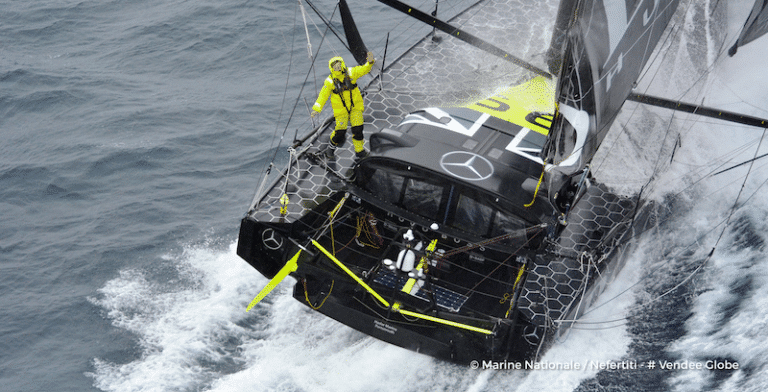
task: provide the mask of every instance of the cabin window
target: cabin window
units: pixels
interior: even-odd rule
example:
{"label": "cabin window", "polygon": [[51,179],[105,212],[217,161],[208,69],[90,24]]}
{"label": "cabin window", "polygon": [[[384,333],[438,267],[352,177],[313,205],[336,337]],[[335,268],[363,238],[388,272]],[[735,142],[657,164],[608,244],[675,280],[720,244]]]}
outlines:
{"label": "cabin window", "polygon": [[422,216],[432,220],[436,220],[443,191],[443,187],[413,178],[408,180],[403,200],[403,206],[408,210]]}
{"label": "cabin window", "polygon": [[485,236],[489,231],[494,213],[493,208],[474,199],[464,194],[460,194],[458,200],[452,226],[465,231]]}
{"label": "cabin window", "polygon": [[413,213],[434,221],[443,221],[438,219],[438,215],[445,187],[418,177],[406,177],[398,173],[382,169],[375,169],[369,178],[363,186],[374,195],[387,202],[401,207]]}
{"label": "cabin window", "polygon": [[495,237],[503,235],[512,233],[515,231],[522,229],[526,227],[525,223],[520,219],[514,216],[506,214],[500,211],[497,211],[495,217],[493,225],[491,229],[491,237]]}
{"label": "cabin window", "polygon": [[365,167],[371,173],[365,182],[359,184],[381,200],[405,209],[410,212],[435,222],[441,223],[478,236],[493,237],[511,233],[526,226],[523,220],[513,215],[505,213],[495,201],[488,195],[475,189],[450,182],[440,182],[415,169],[396,166],[388,169]]}
{"label": "cabin window", "polygon": [[375,170],[373,174],[368,181],[366,188],[373,194],[387,202],[393,204],[399,204],[402,188],[403,190],[404,177],[394,173],[383,170]]}

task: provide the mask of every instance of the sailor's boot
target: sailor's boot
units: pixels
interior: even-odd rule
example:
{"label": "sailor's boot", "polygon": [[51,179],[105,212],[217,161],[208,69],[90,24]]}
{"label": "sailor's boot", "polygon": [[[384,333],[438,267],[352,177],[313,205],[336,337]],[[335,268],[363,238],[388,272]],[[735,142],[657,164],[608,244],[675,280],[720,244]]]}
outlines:
{"label": "sailor's boot", "polygon": [[368,156],[370,154],[365,150],[364,145],[364,139],[357,139],[353,137],[353,139],[352,140],[355,152],[355,158],[356,160],[360,160]]}

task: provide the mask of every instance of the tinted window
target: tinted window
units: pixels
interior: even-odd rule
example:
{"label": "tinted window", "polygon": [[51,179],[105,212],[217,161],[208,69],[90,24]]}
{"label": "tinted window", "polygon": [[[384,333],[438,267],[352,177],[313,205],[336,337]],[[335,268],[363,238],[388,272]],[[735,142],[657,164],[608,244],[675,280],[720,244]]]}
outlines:
{"label": "tinted window", "polygon": [[374,195],[391,204],[396,205],[432,221],[444,223],[447,217],[450,226],[478,236],[487,236],[494,237],[514,232],[527,226],[519,217],[499,211],[498,198],[495,203],[490,196],[480,191],[447,182],[441,185],[436,179],[427,179],[427,175],[412,169],[403,167],[400,172],[397,167],[387,169],[379,168],[375,169],[368,167],[372,175],[361,185]]}
{"label": "tinted window", "polygon": [[494,212],[493,208],[463,194],[459,196],[454,219],[452,226],[462,230],[483,236],[488,234]]}
{"label": "tinted window", "polygon": [[509,234],[517,230],[522,229],[526,227],[525,223],[520,219],[514,216],[508,215],[500,211],[499,210],[496,214],[493,227],[491,231],[491,236],[494,237],[506,234]]}
{"label": "tinted window", "polygon": [[399,202],[404,180],[402,176],[382,170],[375,170],[368,181],[366,187],[371,193],[392,204],[396,204]]}
{"label": "tinted window", "polygon": [[405,193],[403,201],[403,206],[408,210],[429,219],[436,220],[443,191],[443,187],[416,179],[408,179]]}

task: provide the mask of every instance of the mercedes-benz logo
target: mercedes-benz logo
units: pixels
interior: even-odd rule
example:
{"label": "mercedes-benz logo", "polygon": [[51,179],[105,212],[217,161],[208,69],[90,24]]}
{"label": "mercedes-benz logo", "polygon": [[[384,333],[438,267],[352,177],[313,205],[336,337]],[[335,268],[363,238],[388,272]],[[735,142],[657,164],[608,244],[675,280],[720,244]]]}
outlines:
{"label": "mercedes-benz logo", "polygon": [[440,164],[443,169],[450,174],[458,178],[469,181],[478,181],[487,179],[493,174],[494,170],[493,166],[489,160],[479,155],[470,152],[460,151],[455,151],[444,154],[440,160]]}
{"label": "mercedes-benz logo", "polygon": [[264,246],[271,250],[276,250],[282,247],[284,240],[285,239],[272,228],[266,228],[262,233],[262,239]]}

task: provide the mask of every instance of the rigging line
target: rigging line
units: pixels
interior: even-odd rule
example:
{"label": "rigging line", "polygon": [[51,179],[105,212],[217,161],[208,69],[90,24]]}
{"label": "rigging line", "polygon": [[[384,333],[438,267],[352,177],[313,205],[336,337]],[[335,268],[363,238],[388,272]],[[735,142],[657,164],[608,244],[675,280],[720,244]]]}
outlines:
{"label": "rigging line", "polygon": [[[703,176],[696,181],[672,195],[676,197],[687,191],[691,188],[708,178],[714,175],[710,174],[718,168],[712,170],[709,174]],[[709,194],[714,194],[736,182],[740,177],[736,177],[730,182],[725,184],[721,187]],[[717,168],[724,166],[726,163],[721,163]]]}
{"label": "rigging line", "polygon": [[765,157],[768,156],[768,153],[761,155],[728,168],[720,171],[716,173],[712,174],[712,176],[718,175],[744,165],[748,163],[751,163],[755,161]]}
{"label": "rigging line", "polygon": [[[705,179],[709,177],[708,175],[700,178],[700,179],[684,188],[677,193],[671,194],[671,197],[676,198]],[[738,176],[732,181],[724,185],[720,188],[709,194],[714,194],[718,192],[723,189],[728,188],[732,184],[739,180]],[[632,235],[629,239],[633,239],[637,238],[654,227],[649,227]],[[672,218],[671,215],[670,217],[658,222],[661,224],[666,222]],[[714,232],[714,228],[706,233]],[[709,195],[705,195],[701,198],[705,198]],[[690,245],[685,248],[691,247]],[[714,227],[719,226],[719,224]]]}
{"label": "rigging line", "polygon": [[[312,18],[309,18],[309,22],[310,21],[317,32],[322,38],[324,41],[324,38],[329,30],[330,29],[332,29],[332,25],[324,23],[326,25],[326,29],[325,32],[322,31]],[[329,47],[335,56],[339,56],[339,53],[334,46]],[[336,9],[335,8],[331,16],[331,21],[335,15],[335,13]],[[318,56],[316,55],[319,54],[319,49],[315,54],[314,56]]]}
{"label": "rigging line", "polygon": [[[627,310],[627,312],[647,306],[657,301],[667,295],[681,286],[693,277],[706,263],[714,253],[716,247],[713,247],[708,256],[704,258],[701,264],[681,282],[668,291],[649,301],[632,307]],[[703,233],[686,246],[680,249],[677,255],[667,257],[673,259],[675,258],[684,251],[700,243],[702,239],[717,229],[720,225],[725,224],[720,236],[721,238],[727,228],[727,224],[730,217],[730,216],[719,223],[715,225],[709,230]],[[624,290],[613,297],[598,305],[592,307],[584,313],[584,315],[588,314],[613,301],[626,293],[633,288],[638,285],[650,276],[651,272],[648,272],[645,276],[641,277],[636,282],[629,286]],[[646,231],[651,229],[649,228],[638,234],[642,234]],[[659,222],[662,223],[666,222],[666,220]],[[632,238],[636,237],[634,234]],[[627,319],[632,316],[628,316]]]}
{"label": "rigging line", "polygon": [[[711,161],[720,163],[716,165],[712,164],[702,165],[695,165],[691,164],[683,165],[689,168],[689,172],[685,177],[701,177],[690,185],[695,185],[707,178],[712,176],[715,171],[723,167],[732,159],[743,153],[750,147],[760,140],[757,137],[754,141],[750,141],[740,146],[717,157],[713,157]],[[709,173],[702,175],[705,169],[710,169]],[[689,187],[682,189],[683,192]]]}
{"label": "rigging line", "polygon": [[[722,83],[722,87],[728,90],[732,94],[737,97],[740,101],[736,102],[723,103],[722,105],[725,106],[730,104],[737,103],[744,104],[758,110],[762,112],[767,112],[764,107],[759,107],[755,105],[750,103],[740,96],[740,94],[732,89],[728,84],[724,83]],[[720,81],[720,77],[717,75],[715,75],[719,81]]]}
{"label": "rigging line", "polygon": [[[422,25],[417,20],[409,18],[398,18],[399,22],[389,30],[392,31],[398,32],[398,34],[392,37],[390,41],[395,43],[390,45],[393,50],[400,47],[397,44],[399,37],[409,34],[412,29],[416,26]],[[485,0],[479,0],[461,11],[448,20],[452,22],[469,11],[468,10],[474,7]],[[413,47],[427,39],[432,33],[421,38],[414,44],[409,47]],[[401,29],[397,28],[401,25],[406,23],[407,20],[412,22],[406,27]],[[454,10],[458,8],[457,4],[449,6],[448,10]],[[381,38],[377,43],[379,46],[384,42],[385,38]],[[466,19],[460,26],[464,26],[470,19]],[[445,12],[445,5],[442,9]],[[442,13],[446,15],[446,12]],[[427,49],[431,51],[433,49]],[[404,54],[403,52],[400,57]],[[431,95],[436,95],[436,93]]]}
{"label": "rigging line", "polygon": [[625,322],[623,323],[609,326],[601,327],[585,328],[587,327],[579,327],[577,322],[577,325],[573,325],[569,328],[572,329],[582,331],[603,331],[626,326],[628,324]]}
{"label": "rigging line", "polygon": [[[310,17],[310,21],[313,25],[321,37],[320,45],[319,43],[317,54],[311,55],[312,63],[311,61],[310,68],[313,76],[314,96],[318,96],[319,94],[317,75],[315,64],[315,60],[317,56],[320,52],[320,48],[324,42],[329,28],[327,25],[325,32],[321,32],[319,28],[315,22]],[[335,48],[332,45],[331,48],[335,55],[337,54]],[[309,120],[311,121],[314,129],[314,120]],[[309,35],[307,38],[309,39]],[[306,78],[305,81],[306,84]]]}
{"label": "rigging line", "polygon": [[350,48],[345,41],[331,24],[330,20],[332,20],[335,13],[338,8],[338,4],[334,9],[333,13],[330,19],[326,19],[315,6],[310,0],[304,0],[315,12],[319,16],[323,22],[330,30],[339,40],[346,49],[351,52]]}
{"label": "rigging line", "polygon": [[[633,310],[633,308],[642,308],[650,305],[660,300],[681,287],[685,284],[705,266],[711,258],[714,253],[715,249],[714,246],[710,252],[694,270],[684,279],[674,286],[660,295],[647,302],[638,305],[628,310]],[[727,223],[723,230],[723,234],[727,227]],[[629,316],[624,318],[628,319],[632,317]],[[601,306],[608,302],[600,305]]]}
{"label": "rigging line", "polygon": [[[308,79],[314,68],[314,64],[322,47],[325,40],[325,35],[324,33],[317,48],[317,52],[312,57],[312,61],[302,84],[290,115],[284,129],[277,147],[274,146],[274,142],[276,138],[279,127],[279,121],[275,123],[275,131],[272,136],[272,140],[269,149],[275,148],[275,152],[269,162],[265,162],[265,167],[269,166],[271,170],[283,139],[284,138],[294,114],[300,102],[301,96]],[[286,79],[286,86],[283,95],[283,102],[280,111],[282,117],[282,110],[288,90],[288,81]],[[291,65],[293,64],[293,50],[291,50],[291,61],[289,62],[288,73],[288,80],[290,78]],[[263,174],[262,185],[266,180],[270,172],[266,169],[262,169]],[[259,192],[257,190],[257,193],[254,197],[254,205]],[[317,80],[315,80],[315,90],[317,90]]]}
{"label": "rigging line", "polygon": [[308,29],[307,18],[306,12],[304,8],[303,3],[301,3],[301,0],[298,0],[299,6],[302,16],[305,34],[306,35],[307,43],[308,56],[312,59],[312,47]]}
{"label": "rigging line", "polygon": [[491,272],[486,275],[465,294],[465,296],[469,296],[473,292],[474,292],[476,288],[498,270],[501,266],[506,265],[507,262],[520,251],[529,243],[531,239],[527,239],[526,242],[521,245],[513,252],[503,261],[496,266]]}
{"label": "rigging line", "polygon": [[[712,229],[706,232],[692,243],[682,249],[687,249],[699,242],[703,237],[712,232],[726,220],[723,221],[714,226]],[[643,230],[638,231],[630,236],[629,240],[632,240],[638,238],[644,234],[649,231],[655,228],[653,227],[648,227]],[[694,183],[681,191],[671,196],[676,199],[681,194],[696,184]],[[674,218],[671,216],[667,218],[658,222],[658,224],[662,224]],[[739,179],[737,179],[727,184],[720,188],[720,190],[728,187]],[[697,183],[703,180],[703,178],[695,183]],[[717,193],[717,190],[714,192],[712,193]],[[646,278],[644,276],[641,280]],[[635,285],[628,287],[630,288]],[[619,294],[620,296],[623,292]]]}
{"label": "rigging line", "polygon": [[760,189],[768,183],[768,177],[764,182],[759,185],[755,190],[744,202],[746,204],[753,196],[757,194]]}
{"label": "rigging line", "polygon": [[[278,119],[275,124],[275,129],[272,140],[270,144],[270,149],[274,148],[274,153],[270,162],[274,162],[275,159],[279,150],[279,146],[280,146],[287,130],[288,124],[286,126],[278,142],[277,149],[273,143],[274,143],[282,116],[283,110],[287,97],[288,87],[293,61],[293,44],[295,43],[295,39],[296,29],[292,29],[294,30],[292,37],[291,47],[289,60],[289,64],[287,72],[286,81],[282,100],[279,113],[278,115]],[[298,10],[297,6],[294,13],[294,26],[296,25]]]}
{"label": "rigging line", "polygon": [[[688,281],[704,266],[714,253],[716,247],[713,247],[709,253],[695,269],[684,279],[673,287],[660,295],[646,302],[634,306],[628,309],[625,313],[645,307],[659,300],[680,287]],[[671,255],[665,259],[673,259],[677,257],[685,251],[694,246],[701,243],[704,238],[715,231],[719,226],[725,224],[723,228],[723,234],[727,228],[727,220],[730,218],[724,218],[722,221],[712,226],[710,230],[702,233],[687,245],[681,248],[676,255]],[[583,314],[586,315],[615,300],[629,291],[650,277],[652,270],[640,278],[634,283],[613,297],[598,305],[592,307]],[[625,319],[631,318],[633,316],[626,316]]]}
{"label": "rigging line", "polygon": [[[577,290],[574,290],[574,296],[581,294],[577,303],[576,314],[577,314],[583,303],[587,288],[589,284],[590,276],[589,270],[592,265],[592,260],[590,255],[590,260],[588,263],[586,271],[583,273],[583,277]],[[559,319],[553,320],[553,324],[561,324],[563,323],[571,321],[563,319],[571,309],[575,302],[571,302],[565,311],[563,311]],[[557,340],[559,343],[566,341],[570,335],[572,329],[568,328],[564,335],[556,334]],[[595,268],[598,273],[598,276],[601,277],[597,264]],[[583,260],[579,260],[580,264]],[[585,251],[582,255],[586,253]]]}
{"label": "rigging line", "polygon": [[397,0],[378,0],[378,1],[435,27],[453,36],[485,51],[502,58],[530,71],[551,79],[552,75],[545,71],[481,39],[467,32],[461,30],[447,23]]}
{"label": "rigging line", "polygon": [[[671,40],[679,34],[680,34],[681,29],[677,23],[672,23],[672,28],[662,44],[658,46],[660,50],[656,51],[655,57],[646,64],[650,65],[646,67],[644,72],[640,76],[639,74],[638,80],[643,79],[653,67],[649,66],[651,65],[664,53],[661,61],[663,64],[663,61],[669,53],[669,50],[662,50],[667,44],[671,45],[672,44]],[[691,5],[691,2],[689,2],[684,13],[687,14]],[[658,74],[658,68],[652,77],[651,82],[653,81]]]}
{"label": "rigging line", "polygon": [[[359,208],[356,208],[344,214],[334,222],[337,226],[342,226],[347,229],[353,230],[356,226],[346,223],[345,220],[354,214],[363,211]],[[484,276],[480,272],[470,269],[446,259],[440,259],[445,263],[457,268],[461,269],[478,276]],[[497,264],[497,266],[505,265],[505,264],[508,259],[503,261],[499,261],[489,258],[484,259],[490,263]],[[327,228],[328,228],[326,223],[318,232],[323,231],[323,232],[317,236],[324,235]],[[492,278],[488,278],[488,280],[500,283],[507,283],[507,282]],[[357,251],[351,248],[356,253],[360,255],[365,255],[365,253]],[[326,218],[326,216],[319,213],[315,213],[317,216]],[[390,242],[395,239],[391,237],[385,237]],[[345,245],[340,241],[335,241],[341,245]],[[487,294],[485,295],[491,296],[491,294]]]}
{"label": "rigging line", "polygon": [[[682,30],[677,23],[673,23],[673,28],[667,36],[661,46],[656,45],[661,49],[667,44],[667,40],[670,40],[670,46],[671,44],[671,40],[676,39]],[[653,60],[649,61],[648,65],[652,65],[663,52],[660,62],[661,65],[670,53],[668,50],[657,50]],[[629,117],[622,128],[622,134],[626,134],[627,130],[626,125],[630,122],[637,112],[640,105],[636,105],[630,114]],[[652,77],[644,93],[649,89],[653,82],[660,72],[660,67],[656,67]],[[645,72],[637,78],[639,80],[644,79],[653,67],[647,66]],[[618,142],[618,138],[616,138],[608,150],[609,153],[611,152]],[[603,164],[607,161],[609,154],[606,155],[596,170],[599,170]],[[688,4],[684,13],[686,14],[689,12],[692,2],[691,0]],[[654,168],[651,178],[656,175],[656,169]],[[667,134],[669,131],[668,127]]]}
{"label": "rigging line", "polygon": [[[397,79],[415,66],[416,66],[420,59],[427,57],[431,52],[437,49],[438,45],[426,45],[424,52],[396,75],[392,75],[393,80]],[[471,9],[486,0],[479,0],[456,15],[450,18],[448,22],[453,22],[466,13]],[[410,46],[411,49],[423,43],[429,38],[431,34],[428,34],[417,41],[417,42]],[[428,97],[442,94],[441,92],[427,93],[420,92],[413,95],[418,95]],[[395,64],[396,63],[405,56],[409,54],[410,50],[407,50],[394,61],[390,64]],[[401,33],[394,39],[406,33],[407,29],[402,29]],[[459,25],[462,27],[469,22],[469,18]],[[409,26],[415,26],[418,24],[416,20]]]}
{"label": "rigging line", "polygon": [[[271,170],[272,165],[274,161],[275,154],[272,159],[264,162],[264,166],[262,168],[263,178],[262,182],[265,181]],[[277,121],[275,124],[275,129],[272,136],[269,149],[275,148],[274,143],[275,138],[277,134],[279,128],[279,124]],[[284,42],[284,45],[287,46],[287,42],[284,34],[282,30],[280,30],[280,34]],[[271,8],[276,9],[275,5],[273,0],[270,0]],[[287,93],[287,87],[284,93],[283,103],[285,99],[285,94]],[[280,112],[282,114],[282,104]],[[255,197],[258,197],[258,193]]]}
{"label": "rigging line", "polygon": [[[694,270],[687,277],[670,289],[650,301],[638,305],[630,309],[645,307],[659,300],[677,289],[687,282],[706,265],[713,255],[728,226],[733,215],[737,208],[739,200],[744,189],[747,180],[754,164],[753,160],[748,173],[745,177],[740,190],[733,205],[730,209],[728,217],[708,231],[700,236],[694,241],[683,249],[687,249],[696,244],[707,235],[715,230],[715,228],[723,224],[723,228],[714,245],[710,252]],[[597,309],[621,296],[651,275],[646,275],[617,295],[601,304],[593,307],[583,314],[585,315]],[[768,128],[765,130],[755,153],[757,155]],[[765,184],[768,180],[761,185]],[[630,317],[624,317],[627,319]]]}
{"label": "rigging line", "polygon": [[[736,211],[739,200],[744,189],[748,178],[751,172],[754,165],[755,160],[754,159],[750,162],[750,166],[747,173],[744,178],[742,185],[731,209],[727,220],[724,228],[715,244],[713,248],[713,252],[716,247],[723,236],[733,214]],[[765,128],[762,137],[755,152],[755,156],[757,156],[763,141],[767,131],[768,133],[768,128]]]}
{"label": "rigging line", "polygon": [[[306,85],[306,83],[315,68],[315,63],[318,57],[320,51],[324,42],[326,34],[324,34],[318,47],[317,51],[313,57],[311,63],[304,80],[301,84],[301,86],[295,102],[293,106],[280,139],[282,141],[286,132],[287,132],[288,128],[297,108],[300,104],[301,100],[301,96]],[[286,80],[286,93],[288,89]],[[280,149],[276,149],[275,156],[279,150]],[[315,84],[315,88],[317,91],[317,87]],[[289,74],[290,72],[290,65],[289,67]],[[274,155],[273,158],[274,161]]]}
{"label": "rigging line", "polygon": [[[723,52],[722,49],[724,46],[724,41],[720,48],[717,55],[710,65],[708,65],[706,71],[701,74],[688,88],[683,93],[679,95],[680,100],[692,90],[701,80],[701,79],[710,74],[714,68],[718,63],[722,57]],[[651,81],[652,82],[660,72],[660,68],[657,68]],[[690,12],[690,8],[693,2],[689,2],[688,7],[685,12],[686,16]],[[664,57],[662,58],[662,62],[666,57],[669,53],[669,51],[665,51]],[[678,29],[678,33],[682,31],[682,29]],[[643,92],[647,92],[648,88],[647,90]]]}

